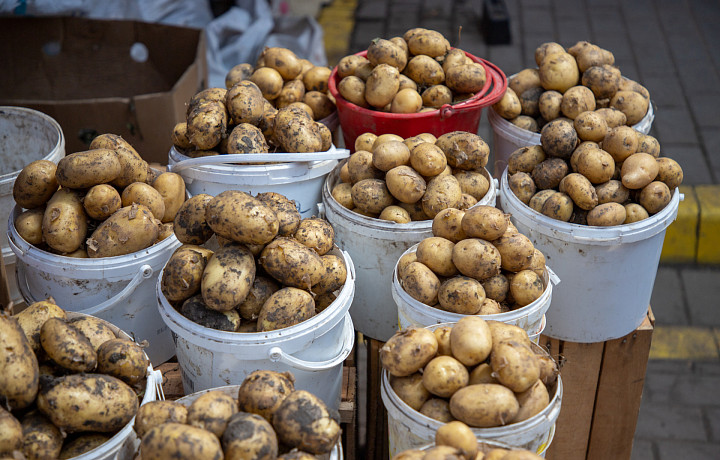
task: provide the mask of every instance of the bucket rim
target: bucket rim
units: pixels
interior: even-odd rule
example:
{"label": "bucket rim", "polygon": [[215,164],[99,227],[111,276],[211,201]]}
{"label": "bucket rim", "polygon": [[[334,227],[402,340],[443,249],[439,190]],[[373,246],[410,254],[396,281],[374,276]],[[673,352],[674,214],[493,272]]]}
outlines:
{"label": "bucket rim", "polygon": [[[543,315],[550,306],[552,295],[553,285],[561,283],[559,278],[546,264],[543,275],[543,281],[546,287],[540,297],[528,305],[503,313],[488,315],[483,315],[475,314],[471,315],[455,313],[439,309],[435,307],[423,303],[410,296],[401,286],[398,276],[398,270],[399,258],[393,270],[392,288],[393,292],[393,298],[396,295],[404,302],[412,307],[421,311],[425,314],[432,315],[440,313],[449,317],[448,319],[442,321],[443,323],[454,322],[466,316],[476,316],[486,320],[491,320],[505,322],[520,319],[529,315],[532,311],[536,310],[541,311]],[[418,243],[417,243],[404,252],[401,257],[417,251]]]}
{"label": "bucket rim", "polygon": [[[402,233],[411,233],[431,230],[433,219],[429,219],[421,221],[414,221],[402,224],[365,216],[350,210],[341,205],[332,195],[331,190],[331,184],[335,185],[339,177],[339,173],[346,160],[341,162],[327,175],[322,188],[322,198],[326,209],[331,209],[334,213],[355,224],[358,224],[375,230]],[[480,172],[488,179],[489,184],[489,189],[480,201],[473,206],[486,205],[491,202],[493,198],[497,199],[498,187],[497,180],[493,178],[485,166]]]}
{"label": "bucket rim", "polygon": [[506,167],[501,177],[500,194],[506,212],[510,213],[512,218],[522,221],[539,233],[552,238],[567,241],[564,237],[571,239],[583,244],[605,246],[623,243],[632,243],[648,239],[664,230],[676,219],[681,195],[678,187],[674,190],[671,200],[661,211],[642,220],[628,224],[606,227],[582,225],[564,222],[545,216],[526,205],[518,199],[509,187],[508,178],[508,168]]}
{"label": "bucket rim", "polygon": [[[57,140],[50,150],[42,159],[45,159],[57,152],[62,150],[64,156],[65,141],[64,134],[59,123],[55,119],[44,113],[36,110],[24,107],[0,105],[0,114],[7,112],[16,112],[25,114],[42,120],[49,123],[52,128],[58,135]],[[15,171],[9,173],[0,175],[0,185],[14,181],[20,171]]]}
{"label": "bucket rim", "polygon": [[[195,337],[199,340],[221,344],[227,348],[229,344],[238,342],[239,337],[243,339],[240,346],[260,346],[269,350],[279,344],[286,344],[288,339],[299,339],[316,332],[320,327],[328,330],[344,320],[353,298],[355,287],[355,270],[348,253],[336,247],[343,257],[346,264],[348,276],[344,285],[336,299],[325,309],[307,320],[292,326],[271,331],[238,333],[218,330],[206,327],[196,323],[185,317],[168,302],[161,290],[161,284],[163,268],[156,281],[156,294],[161,317],[171,330],[178,335],[182,334],[185,339],[192,342]],[[335,311],[329,307],[338,302],[342,306]]]}
{"label": "bucket rim", "polygon": [[[445,118],[457,112],[481,109],[495,103],[501,99],[507,87],[508,79],[504,72],[497,65],[463,50],[466,56],[484,67],[486,74],[486,80],[482,89],[469,99],[453,105],[447,104],[436,110],[431,111],[406,114],[385,113],[361,107],[344,99],[337,88],[338,81],[337,66],[332,70],[328,80],[328,90],[335,99],[338,110],[347,109],[365,116],[371,116],[380,120],[403,120],[414,121],[437,118],[438,115]],[[356,56],[366,57],[367,50],[355,53]]]}

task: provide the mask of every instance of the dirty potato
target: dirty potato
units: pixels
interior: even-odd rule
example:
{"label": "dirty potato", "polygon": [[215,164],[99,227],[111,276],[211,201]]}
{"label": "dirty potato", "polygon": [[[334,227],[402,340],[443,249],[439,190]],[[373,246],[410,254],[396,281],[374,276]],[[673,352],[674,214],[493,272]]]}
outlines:
{"label": "dirty potato", "polygon": [[138,204],[133,204],[119,210],[106,220],[95,230],[87,241],[88,256],[92,258],[119,256],[139,251],[150,246],[157,240],[160,228],[160,222],[148,207]]}
{"label": "dirty potato", "polygon": [[318,397],[304,390],[296,390],[283,400],[280,406],[275,412],[273,418],[273,426],[280,442],[289,446],[294,447],[310,453],[317,454],[328,453],[338,441],[341,431],[338,422],[332,418],[325,404]]}
{"label": "dirty potato", "polygon": [[292,287],[284,287],[271,295],[264,304],[259,314],[257,327],[259,332],[264,331],[270,331],[288,327],[298,324],[310,318],[315,315],[315,303],[311,295],[306,291]]}
{"label": "dirty potato", "polygon": [[236,190],[228,190],[219,194],[208,202],[206,206],[205,218],[212,231],[219,235],[240,243],[257,244],[264,244],[270,242],[277,234],[279,230],[279,222],[275,213],[272,209],[256,198],[244,192]]}
{"label": "dirty potato", "polygon": [[186,423],[191,426],[203,429],[212,433],[219,437],[223,434],[230,418],[238,411],[238,407],[234,398],[228,394],[220,391],[208,391],[197,398],[190,404],[187,410],[187,418]]}
{"label": "dirty potato", "polygon": [[167,299],[172,302],[183,301],[199,292],[201,284],[202,276],[208,260],[212,255],[212,251],[193,245],[183,245],[174,252],[167,263],[163,271],[161,279],[161,290]]}
{"label": "dirty potato", "polygon": [[199,325],[213,329],[230,332],[237,332],[242,324],[238,311],[234,309],[225,311],[218,311],[207,307],[201,295],[196,295],[185,300],[179,310],[181,314],[190,320]]}
{"label": "dirty potato", "polygon": [[201,285],[202,298],[208,308],[219,311],[228,311],[235,308],[244,301],[253,283],[256,271],[255,259],[250,251],[245,245],[238,243],[232,243],[218,249],[209,259],[202,276]]}
{"label": "dirty potato", "polygon": [[186,424],[188,412],[187,407],[182,404],[175,401],[165,400],[158,400],[154,401],[150,401],[140,406],[136,415],[133,428],[141,440],[149,430],[154,427],[166,423],[175,423]]}
{"label": "dirty potato", "polygon": [[398,377],[403,377],[411,375],[415,373],[426,365],[436,354],[438,350],[438,342],[433,332],[425,328],[413,327],[409,327],[394,334],[380,349],[380,360],[383,367],[392,375]]}
{"label": "dirty potato", "polygon": [[238,406],[240,411],[247,412],[259,415],[272,424],[272,416],[285,398],[295,390],[294,384],[295,380],[293,376],[290,372],[281,373],[268,370],[256,370],[248,375],[243,381],[238,390]]}
{"label": "dirty potato", "polygon": [[42,348],[53,361],[64,368],[76,372],[89,372],[95,369],[97,362],[97,354],[91,342],[77,329],[62,319],[55,317],[45,321],[40,330],[40,343]]}
{"label": "dirty potato", "polygon": [[142,439],[139,451],[143,460],[163,460],[169,458],[191,458],[201,460],[222,460],[224,456],[220,442],[217,437],[209,431],[181,423],[170,422],[158,425],[150,429]]}
{"label": "dirty potato", "polygon": [[62,253],[68,253],[73,252],[81,247],[85,239],[87,231],[87,218],[81,200],[81,195],[70,189],[62,188],[56,191],[47,203],[42,222],[42,233],[44,241],[52,248]]}
{"label": "dirty potato", "polygon": [[13,184],[13,198],[18,205],[26,209],[31,209],[41,206],[47,202],[57,190],[59,185],[56,176],[57,165],[51,161],[47,160],[36,160],[24,167],[17,176]]}
{"label": "dirty potato", "polygon": [[274,240],[264,248],[258,259],[259,263],[268,274],[286,286],[308,289],[319,282],[324,272],[322,260],[317,252],[291,238],[279,237]]}
{"label": "dirty potato", "polygon": [[131,385],[139,384],[146,377],[149,360],[142,347],[133,341],[125,339],[113,339],[105,342],[97,349],[97,370],[101,373],[111,375],[120,379]]}

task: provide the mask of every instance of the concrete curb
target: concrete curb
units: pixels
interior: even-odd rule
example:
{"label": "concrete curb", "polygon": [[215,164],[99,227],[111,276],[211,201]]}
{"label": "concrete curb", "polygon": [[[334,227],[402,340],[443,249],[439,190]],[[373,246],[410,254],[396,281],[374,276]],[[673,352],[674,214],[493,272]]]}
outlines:
{"label": "concrete curb", "polygon": [[661,262],[670,263],[720,264],[720,185],[698,185],[694,186],[680,186],[680,192],[684,194],[684,201],[680,202],[678,211],[677,220],[668,227],[661,256]]}

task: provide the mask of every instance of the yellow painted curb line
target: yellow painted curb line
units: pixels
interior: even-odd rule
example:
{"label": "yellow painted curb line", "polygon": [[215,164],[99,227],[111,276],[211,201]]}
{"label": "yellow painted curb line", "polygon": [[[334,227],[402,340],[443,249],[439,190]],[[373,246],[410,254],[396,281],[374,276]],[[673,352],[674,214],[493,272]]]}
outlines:
{"label": "yellow painted curb line", "polygon": [[661,360],[705,360],[720,359],[720,352],[718,348],[719,331],[709,328],[704,328],[685,326],[656,326],[654,329],[649,358]]}
{"label": "yellow painted curb line", "polygon": [[681,262],[690,263],[695,261],[697,252],[697,241],[698,227],[700,211],[698,201],[692,186],[679,186],[679,192],[684,195],[684,200],[679,203],[677,219],[667,228],[661,256],[661,262]]}
{"label": "yellow painted curb line", "polygon": [[700,217],[698,235],[698,245],[696,261],[700,263],[716,264],[720,263],[720,185],[700,185],[695,187],[695,191],[697,196],[700,209]]}

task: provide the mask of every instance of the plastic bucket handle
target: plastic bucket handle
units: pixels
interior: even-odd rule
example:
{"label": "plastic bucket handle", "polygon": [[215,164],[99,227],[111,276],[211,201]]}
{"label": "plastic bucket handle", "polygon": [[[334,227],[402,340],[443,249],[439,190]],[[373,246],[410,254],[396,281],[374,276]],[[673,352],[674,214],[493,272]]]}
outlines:
{"label": "plastic bucket handle", "polygon": [[236,163],[246,163],[250,164],[254,163],[277,162],[298,162],[309,163],[314,161],[337,160],[348,158],[350,155],[350,151],[346,149],[334,149],[333,151],[308,153],[291,153],[269,154],[236,154],[216,155],[184,160],[172,165],[168,165],[168,171],[177,172],[187,168],[197,166],[222,165]]}
{"label": "plastic bucket handle", "polygon": [[347,315],[344,320],[343,331],[345,339],[342,348],[337,356],[325,361],[316,362],[303,360],[286,353],[279,347],[273,347],[268,350],[268,357],[273,362],[281,362],[299,370],[310,371],[324,371],[342,363],[347,357],[353,348],[354,340],[354,331],[352,323]]}

